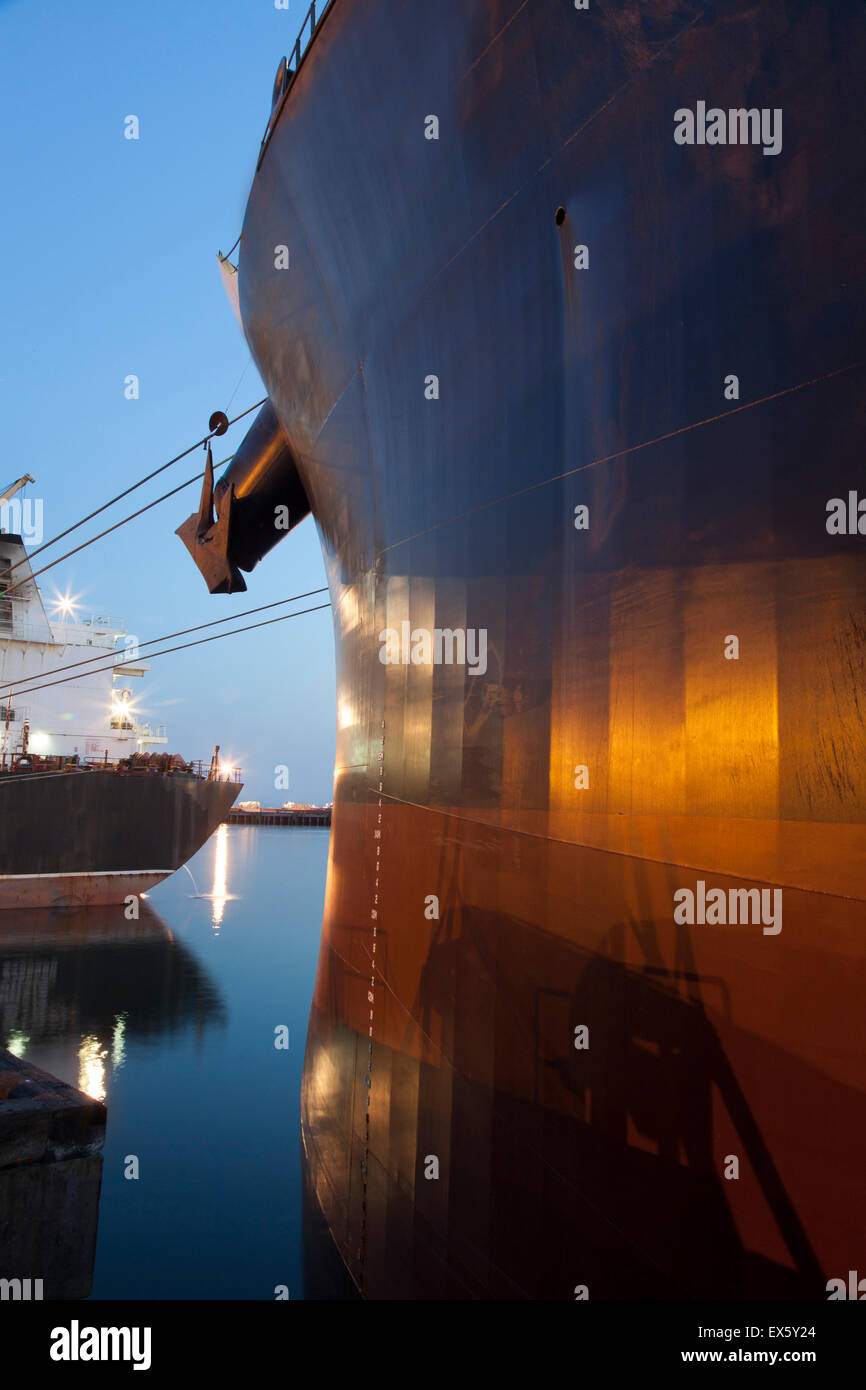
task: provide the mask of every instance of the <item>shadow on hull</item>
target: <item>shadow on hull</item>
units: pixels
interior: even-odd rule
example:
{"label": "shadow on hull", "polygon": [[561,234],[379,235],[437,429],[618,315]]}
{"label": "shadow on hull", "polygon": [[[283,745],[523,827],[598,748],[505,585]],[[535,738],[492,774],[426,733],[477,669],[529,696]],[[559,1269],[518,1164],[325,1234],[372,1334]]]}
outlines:
{"label": "shadow on hull", "polygon": [[[863,921],[860,903],[786,890],[784,931],[767,937],[760,924],[677,926],[658,908],[685,879],[681,868],[536,841],[431,812],[389,807],[383,817],[383,846],[402,844],[412,871],[379,870],[379,921],[392,923],[427,883],[441,883],[454,906],[431,922],[415,911],[411,945],[400,930],[352,925],[371,870],[338,849],[365,836],[343,807],[343,829],[332,868],[324,939],[308,1038],[302,1111],[313,1186],[352,1277],[366,1297],[571,1299],[582,1284],[592,1298],[823,1298],[826,1279],[848,1270],[866,1234],[858,1196],[866,1155],[866,1101],[857,1085],[862,1047],[855,1034],[861,980],[835,952],[842,931],[854,941]],[[531,885],[536,908],[525,916],[481,905],[492,872],[506,897],[516,871]],[[823,979],[826,995],[816,998],[814,979]]]}

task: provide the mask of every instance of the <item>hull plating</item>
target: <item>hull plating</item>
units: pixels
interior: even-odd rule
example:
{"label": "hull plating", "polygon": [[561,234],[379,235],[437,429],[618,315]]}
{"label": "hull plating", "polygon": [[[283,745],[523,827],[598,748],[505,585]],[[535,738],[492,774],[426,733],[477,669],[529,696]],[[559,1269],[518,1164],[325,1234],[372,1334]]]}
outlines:
{"label": "hull plating", "polygon": [[[826,1297],[825,1283],[862,1261],[866,1119],[861,1013],[866,872],[863,699],[866,564],[861,535],[827,533],[827,502],[861,488],[864,402],[864,164],[858,75],[866,57],[863,14],[852,6],[665,3],[579,12],[567,4],[334,2],[297,78],[253,184],[242,240],[239,295],[247,338],[293,452],[329,564],[337,643],[339,736],[331,856],[320,962],[308,1037],[302,1112],[311,1183],[352,1277],[367,1296],[540,1297]],[[783,149],[676,145],[673,113],[698,101],[784,111]],[[382,631],[484,630],[487,668],[380,660]],[[677,893],[780,890],[780,923],[676,919]],[[277,246],[290,247],[290,270],[275,270]],[[438,116],[439,139],[424,139],[428,115]]]}
{"label": "hull plating", "polygon": [[93,772],[34,774],[0,777],[0,824],[3,828],[0,850],[0,907],[122,903],[128,894],[147,890],[180,867],[202,846],[226,815],[240,788],[237,783],[198,781],[186,777]]}

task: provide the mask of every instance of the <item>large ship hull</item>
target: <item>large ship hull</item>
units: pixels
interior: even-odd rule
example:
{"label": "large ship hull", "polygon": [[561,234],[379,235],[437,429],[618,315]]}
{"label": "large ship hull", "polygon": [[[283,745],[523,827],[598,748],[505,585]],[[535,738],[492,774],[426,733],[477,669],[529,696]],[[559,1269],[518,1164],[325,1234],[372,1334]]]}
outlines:
{"label": "large ship hull", "polygon": [[210,781],[182,774],[141,774],[102,770],[83,770],[53,773],[25,772],[0,776],[0,908],[118,904],[149,889],[177,870],[201,847],[226,816],[241,787],[238,782]]}
{"label": "large ship hull", "polygon": [[[528,1],[333,0],[266,144],[246,213],[238,274],[244,327],[318,523],[329,570],[337,640],[339,741],[325,920],[305,1066],[301,1119],[311,1183],[350,1274],[367,1297],[595,1298],[733,1296],[817,1298],[863,1259],[866,1128],[862,1010],[866,865],[863,692],[866,560],[861,535],[829,533],[827,502],[861,488],[864,408],[864,153],[859,76],[866,58],[863,12],[829,4],[575,6]],[[783,147],[677,145],[674,112],[697,105],[783,111]],[[423,646],[384,665],[384,632],[484,631],[487,665],[434,664]],[[713,889],[743,921],[705,913]]]}

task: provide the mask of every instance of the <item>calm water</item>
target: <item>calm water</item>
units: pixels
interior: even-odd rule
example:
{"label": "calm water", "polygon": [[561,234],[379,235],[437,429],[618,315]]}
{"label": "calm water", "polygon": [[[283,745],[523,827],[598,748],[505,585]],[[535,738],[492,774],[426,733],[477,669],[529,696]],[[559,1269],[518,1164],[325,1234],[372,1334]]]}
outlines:
{"label": "calm water", "polygon": [[[107,1103],[108,1119],[93,1289],[93,1298],[273,1299],[275,1285],[287,1285],[292,1299],[303,1297],[299,1096],[305,1037],[319,944],[329,837],[327,829],[223,827],[188,865],[199,892],[183,869],[152,892],[138,922],[122,921],[122,909],[0,914],[0,1043]],[[124,1178],[125,1156],[138,1155],[140,1179]],[[277,1026],[289,1028],[289,1051],[274,1049]]]}

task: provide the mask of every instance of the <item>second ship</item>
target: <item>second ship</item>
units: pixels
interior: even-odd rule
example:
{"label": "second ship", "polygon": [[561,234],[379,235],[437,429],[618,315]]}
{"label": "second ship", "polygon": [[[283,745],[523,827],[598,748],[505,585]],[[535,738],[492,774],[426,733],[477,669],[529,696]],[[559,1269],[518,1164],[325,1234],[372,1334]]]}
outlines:
{"label": "second ship", "polygon": [[[33,575],[22,534],[0,532],[0,909],[121,904],[167,878],[196,853],[227,815],[242,786],[237,769],[223,767],[216,756],[203,766],[166,751],[166,728],[141,721],[130,686],[150,669],[121,620],[100,614],[78,615],[66,604],[56,618],[49,617]],[[2,493],[7,514],[18,498],[21,480]]]}

